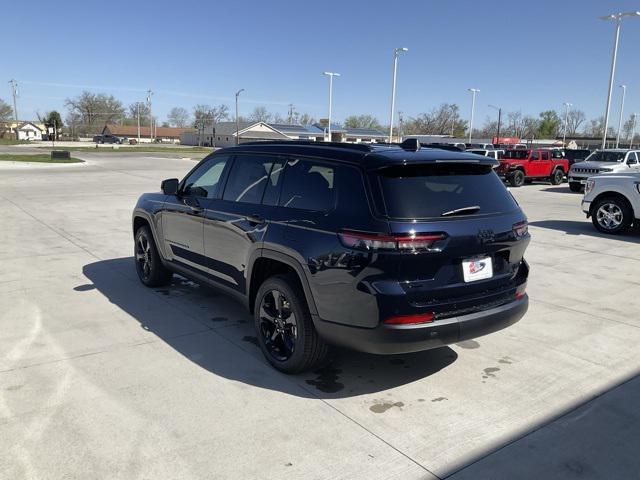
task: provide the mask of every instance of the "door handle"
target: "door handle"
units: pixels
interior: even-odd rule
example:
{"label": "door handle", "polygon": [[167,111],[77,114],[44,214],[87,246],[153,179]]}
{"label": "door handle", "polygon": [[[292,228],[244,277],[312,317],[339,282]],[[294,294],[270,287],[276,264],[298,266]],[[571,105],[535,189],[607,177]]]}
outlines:
{"label": "door handle", "polygon": [[264,224],[265,222],[264,218],[257,214],[251,214],[253,215],[249,215],[245,216],[245,219],[251,224],[256,225],[260,224]]}

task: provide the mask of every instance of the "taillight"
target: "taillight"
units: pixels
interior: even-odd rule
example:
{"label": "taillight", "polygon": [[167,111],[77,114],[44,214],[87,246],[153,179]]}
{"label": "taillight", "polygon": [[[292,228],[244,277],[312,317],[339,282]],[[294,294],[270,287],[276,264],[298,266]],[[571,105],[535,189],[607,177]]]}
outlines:
{"label": "taillight", "polygon": [[417,250],[440,251],[441,249],[436,246],[436,243],[447,238],[447,235],[443,233],[420,233],[394,234],[394,235],[378,233],[363,232],[351,230],[342,230],[338,235],[341,242],[345,247],[363,250],[408,250],[413,251]]}
{"label": "taillight", "polygon": [[513,225],[512,230],[516,238],[522,238],[528,235],[528,223],[527,221],[523,221],[517,223]]}
{"label": "taillight", "polygon": [[525,283],[524,283],[517,287],[515,294],[515,299],[518,300],[522,299],[525,296],[526,292],[526,288],[527,284]]}
{"label": "taillight", "polygon": [[434,322],[434,312],[427,312],[429,313],[407,315],[403,315],[395,316],[388,318],[383,321],[384,324],[393,325],[407,325]]}

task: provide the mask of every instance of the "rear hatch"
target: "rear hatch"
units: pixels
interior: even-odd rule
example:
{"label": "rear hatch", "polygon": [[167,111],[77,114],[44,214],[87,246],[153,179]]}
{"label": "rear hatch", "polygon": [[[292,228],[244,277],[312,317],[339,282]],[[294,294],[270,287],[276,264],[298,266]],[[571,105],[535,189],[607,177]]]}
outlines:
{"label": "rear hatch", "polygon": [[371,181],[377,190],[379,209],[387,219],[390,233],[400,240],[397,249],[380,251],[378,255],[393,257],[399,267],[394,273],[413,306],[420,307],[430,306],[440,316],[459,314],[466,309],[472,310],[513,299],[517,287],[525,282],[528,271],[523,255],[529,239],[525,215],[489,164],[463,163],[459,162],[398,165],[381,168],[371,173]]}

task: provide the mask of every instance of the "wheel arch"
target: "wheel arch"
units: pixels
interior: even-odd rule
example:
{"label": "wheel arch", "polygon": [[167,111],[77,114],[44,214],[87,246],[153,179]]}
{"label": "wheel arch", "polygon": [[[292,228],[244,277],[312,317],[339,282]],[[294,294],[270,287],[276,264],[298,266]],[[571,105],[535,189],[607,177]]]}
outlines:
{"label": "wheel arch", "polygon": [[315,303],[307,277],[302,266],[295,258],[280,252],[266,249],[262,249],[261,255],[256,258],[251,267],[251,273],[248,278],[247,297],[249,311],[253,314],[256,294],[262,283],[268,278],[274,275],[281,274],[291,274],[296,276],[303,291],[309,309],[312,315],[317,315],[317,309]]}
{"label": "wheel arch", "polygon": [[624,202],[630,209],[635,217],[640,212],[635,212],[633,205],[629,199],[623,194],[619,192],[615,191],[606,191],[597,195],[590,203],[589,216],[592,216],[595,205],[600,201],[606,198],[615,198],[620,200]]}

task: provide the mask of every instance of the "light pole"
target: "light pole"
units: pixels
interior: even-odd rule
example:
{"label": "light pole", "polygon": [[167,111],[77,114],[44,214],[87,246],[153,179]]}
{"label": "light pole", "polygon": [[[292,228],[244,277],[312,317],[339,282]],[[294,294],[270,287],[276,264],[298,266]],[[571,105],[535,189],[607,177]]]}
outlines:
{"label": "light pole", "polygon": [[239,119],[238,106],[238,102],[239,96],[241,92],[245,91],[245,89],[239,89],[235,94],[235,115],[236,131],[236,135],[235,144],[238,145],[239,143]]}
{"label": "light pole", "polygon": [[331,142],[331,128],[332,106],[332,86],[334,77],[339,77],[340,75],[339,73],[331,72],[323,72],[323,75],[329,76],[329,97],[328,120],[328,141]]}
{"label": "light pole", "polygon": [[601,17],[602,20],[612,20],[616,22],[614,41],[614,48],[613,48],[611,65],[607,98],[605,114],[604,131],[602,143],[602,148],[606,148],[606,141],[609,119],[610,105],[612,94],[612,90],[613,86],[619,41],[619,37],[622,18],[628,16],[640,16],[640,11],[633,12],[617,13]]}
{"label": "light pole", "polygon": [[500,137],[501,117],[501,113],[502,111],[501,107],[499,107],[492,105],[488,105],[489,107],[497,110],[498,112],[497,134],[496,138],[496,142],[499,146],[500,141]]}
{"label": "light pole", "polygon": [[622,95],[620,112],[618,130],[616,140],[616,148],[618,148],[621,134],[623,115],[625,98],[626,94],[626,90],[627,86],[625,85],[620,85],[620,87],[623,91]]}
{"label": "light pole", "polygon": [[390,118],[389,135],[389,143],[392,143],[393,133],[394,112],[395,104],[396,85],[397,69],[397,62],[399,54],[409,51],[405,46],[400,48],[394,48],[393,69],[392,91],[391,98]]}
{"label": "light pole", "polygon": [[472,139],[472,134],[474,118],[476,96],[480,91],[479,89],[471,88],[467,89],[472,93],[472,101],[471,112],[469,128],[469,143],[471,143]]}
{"label": "light pole", "polygon": [[571,103],[566,102],[564,103],[565,109],[564,132],[563,133],[563,147],[565,146],[566,142],[566,137],[568,125],[568,119],[569,107],[573,106],[572,105]]}

